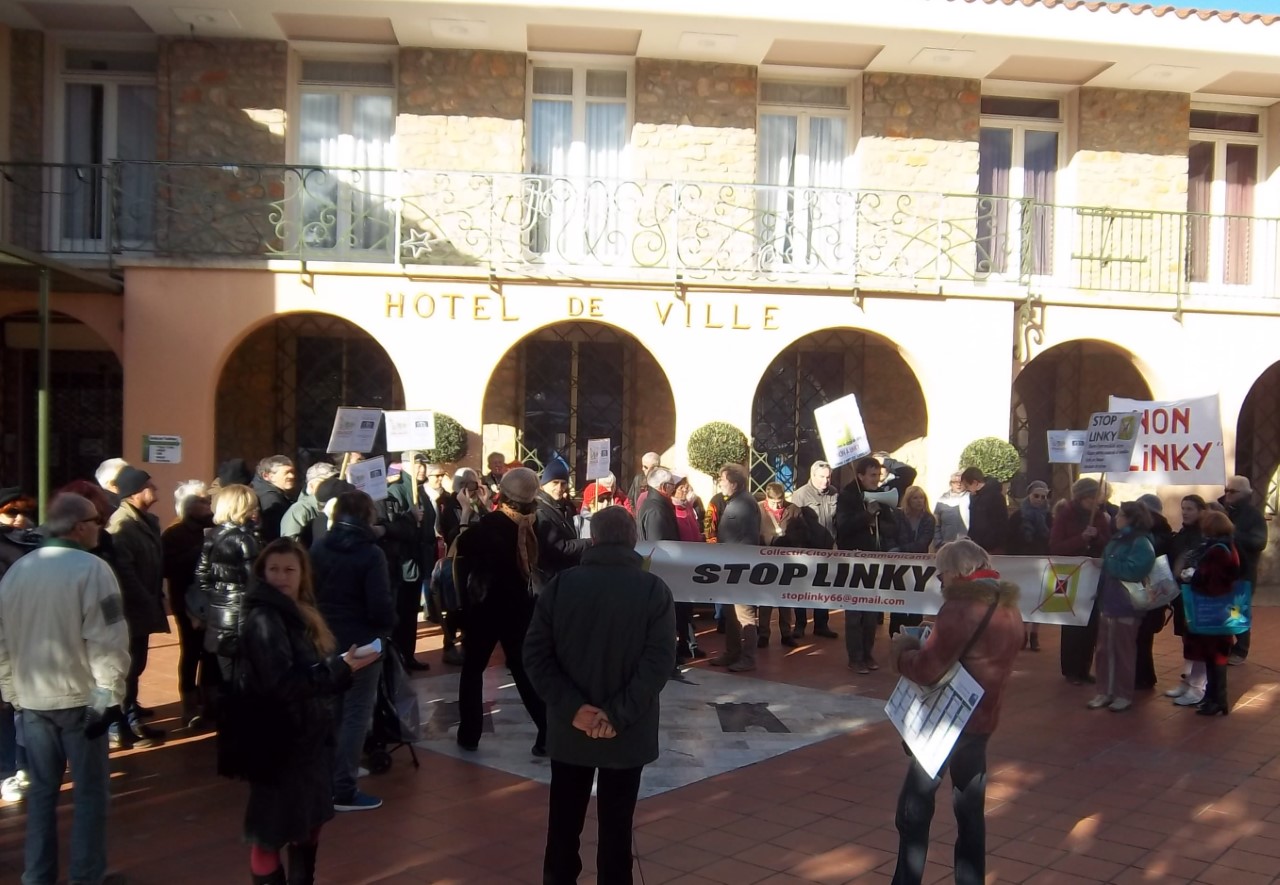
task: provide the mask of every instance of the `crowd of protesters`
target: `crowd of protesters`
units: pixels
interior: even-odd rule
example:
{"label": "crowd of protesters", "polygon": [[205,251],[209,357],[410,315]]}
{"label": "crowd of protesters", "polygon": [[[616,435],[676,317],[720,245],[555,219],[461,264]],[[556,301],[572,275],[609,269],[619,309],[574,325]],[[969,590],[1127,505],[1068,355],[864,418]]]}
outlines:
{"label": "crowd of protesters", "polygon": [[[553,797],[545,881],[574,881],[581,867],[576,848],[593,772],[603,771],[599,869],[630,870],[627,842],[641,768],[656,757],[657,696],[668,676],[702,657],[693,607],[644,574],[632,549],[637,540],[940,554],[945,604],[935,623],[941,639],[920,646],[913,631],[920,615],[890,615],[891,659],[901,673],[927,682],[954,643],[991,696],[952,756],[961,833],[981,817],[986,740],[998,717],[1000,692],[1018,649],[1040,650],[1039,631],[1017,615],[1016,591],[991,570],[989,555],[1090,556],[1103,563],[1095,606],[1086,624],[1062,628],[1061,671],[1072,684],[1098,686],[1087,707],[1122,712],[1155,683],[1152,640],[1170,619],[1183,644],[1184,673],[1166,696],[1207,716],[1228,713],[1227,667],[1247,660],[1251,636],[1197,635],[1179,605],[1136,611],[1124,583],[1143,580],[1160,555],[1191,592],[1218,598],[1255,579],[1267,529],[1246,477],[1231,477],[1219,502],[1185,496],[1175,533],[1156,495],[1112,505],[1105,484],[1084,477],[1053,507],[1047,483],[1033,480],[1013,506],[1002,483],[972,468],[956,473],[932,509],[912,467],[884,456],[862,458],[844,488],[835,488],[832,465],[816,461],[799,489],[768,482],[757,499],[746,467],[725,465],[709,502],[650,451],[626,491],[612,473],[588,484],[575,505],[568,465],[554,457],[539,473],[492,454],[483,477],[467,467],[453,473],[407,451],[381,502],[354,488],[334,463],[312,463],[301,478],[288,456],[224,462],[211,481],[185,480],[173,491],[176,519],[164,529],[152,511],[160,493],[148,472],[116,458],[54,494],[39,532],[34,499],[17,489],[0,490],[0,800],[28,799],[27,869],[35,882],[56,878],[55,800],[68,760],[76,783],[71,880],[108,882],[104,836],[107,748],[150,748],[165,740],[138,692],[153,634],[177,630],[181,729],[219,731],[218,770],[251,783],[245,830],[254,882],[285,883],[313,881],[320,828],[334,813],[377,809],[382,801],[359,788],[363,749],[387,652],[411,672],[431,669],[416,655],[420,615],[441,626],[444,665],[460,667],[458,745],[476,751],[482,734],[484,671],[498,645],[536,730],[531,755],[553,759]],[[724,649],[707,663],[734,672],[752,671],[774,635],[772,606],[715,606]],[[902,841],[898,881],[918,881],[929,824],[919,813],[938,786],[916,766],[904,785],[898,820]],[[884,615],[847,609],[843,614],[846,666],[861,676],[880,668],[876,645]],[[778,608],[777,631],[781,646],[838,637],[826,609]],[[618,607],[602,609],[588,591],[601,580],[618,589]],[[56,596],[62,620],[54,624],[30,602],[38,592]],[[980,869],[981,841],[968,845],[962,862]],[[570,637],[597,629],[598,642],[570,648]],[[36,685],[25,674],[34,664],[53,674]],[[989,638],[965,646],[966,630]]]}

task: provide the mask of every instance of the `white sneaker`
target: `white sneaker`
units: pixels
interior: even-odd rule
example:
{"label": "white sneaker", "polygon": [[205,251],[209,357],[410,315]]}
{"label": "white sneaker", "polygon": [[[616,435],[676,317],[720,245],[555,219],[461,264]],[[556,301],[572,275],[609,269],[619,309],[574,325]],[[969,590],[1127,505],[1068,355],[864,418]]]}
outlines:
{"label": "white sneaker", "polygon": [[1131,700],[1123,698],[1117,698],[1108,705],[1108,709],[1113,712],[1122,712],[1127,710],[1134,704]]}
{"label": "white sneaker", "polygon": [[1189,689],[1187,692],[1173,701],[1174,704],[1180,706],[1195,706],[1201,703],[1204,699],[1204,690]]}
{"label": "white sneaker", "polygon": [[8,802],[16,802],[22,800],[29,785],[28,779],[25,772],[19,771],[18,773],[0,782],[0,800]]}
{"label": "white sneaker", "polygon": [[362,778],[366,777],[371,773],[368,769],[363,766],[359,766],[357,773],[357,778]]}
{"label": "white sneaker", "polygon": [[1180,698],[1187,694],[1190,689],[1190,685],[1186,681],[1182,681],[1175,687],[1164,692],[1164,696],[1171,698]]}
{"label": "white sneaker", "polygon": [[1098,709],[1109,705],[1113,702],[1113,698],[1111,696],[1103,694],[1097,695],[1086,704],[1089,709]]}

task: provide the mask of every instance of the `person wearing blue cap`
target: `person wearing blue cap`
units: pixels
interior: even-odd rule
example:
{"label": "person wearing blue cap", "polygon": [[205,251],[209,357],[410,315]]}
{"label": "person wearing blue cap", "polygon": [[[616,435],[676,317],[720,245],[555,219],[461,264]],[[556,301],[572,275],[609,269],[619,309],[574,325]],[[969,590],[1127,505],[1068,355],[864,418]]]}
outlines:
{"label": "person wearing blue cap", "polygon": [[560,572],[579,565],[583,554],[590,546],[590,540],[579,539],[575,524],[576,510],[569,496],[570,469],[564,461],[557,457],[549,461],[541,473],[534,526],[539,548],[539,558],[535,588],[539,587]]}

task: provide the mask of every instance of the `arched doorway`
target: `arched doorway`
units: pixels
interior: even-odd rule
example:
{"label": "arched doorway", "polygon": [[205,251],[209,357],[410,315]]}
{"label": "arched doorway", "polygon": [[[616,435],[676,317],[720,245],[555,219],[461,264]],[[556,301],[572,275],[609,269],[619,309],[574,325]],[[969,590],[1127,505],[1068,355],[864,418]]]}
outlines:
{"label": "arched doorway", "polygon": [[588,439],[611,439],[611,469],[624,487],[636,469],[643,451],[664,452],[675,443],[675,405],[667,377],[650,352],[628,333],[604,324],[588,322],[564,322],[545,327],[523,338],[505,353],[488,382],[483,408],[486,453],[495,450],[538,469],[557,455],[569,465],[574,489],[584,488]]}
{"label": "arched doorway", "polygon": [[776,356],[757,385],[752,412],[752,482],[757,488],[770,481],[780,481],[789,491],[807,481],[810,464],[825,457],[814,419],[814,409],[851,393],[856,394],[869,439],[876,450],[893,451],[927,433],[928,421],[925,400],[918,380],[894,343],[869,333],[851,329],[831,329],[809,334],[797,340]]}
{"label": "arched doorway", "polygon": [[[112,457],[138,458],[139,453],[122,451],[123,378],[121,364],[109,345],[87,325],[67,315],[54,312],[50,324],[50,485],[53,490],[75,479],[91,478],[100,461]],[[34,495],[37,481],[37,404],[39,349],[39,317],[35,311],[11,314],[0,319],[0,423],[0,475],[5,485],[16,484]]]}
{"label": "arched doorway", "polygon": [[1239,414],[1236,433],[1235,473],[1249,477],[1254,488],[1263,494],[1263,507],[1268,518],[1275,517],[1280,510],[1280,361],[1271,365],[1252,385]]}
{"label": "arched doorway", "polygon": [[1071,465],[1049,464],[1047,434],[1049,430],[1084,429],[1091,413],[1108,410],[1110,395],[1142,400],[1151,398],[1150,388],[1128,353],[1106,342],[1091,340],[1079,340],[1057,345],[1034,358],[1015,378],[1012,391],[1009,439],[1023,457],[1024,475],[1015,478],[1011,491],[1014,497],[1022,497],[1026,482],[1037,479],[1049,482],[1054,500],[1068,494],[1073,475]]}
{"label": "arched doorway", "polygon": [[400,377],[390,357],[373,337],[346,320],[325,314],[299,313],[277,317],[248,335],[235,349],[224,366],[218,383],[215,424],[217,462],[238,456],[252,462],[271,454],[287,454],[304,467],[324,456],[337,406],[356,406],[384,409],[404,409],[404,396]]}

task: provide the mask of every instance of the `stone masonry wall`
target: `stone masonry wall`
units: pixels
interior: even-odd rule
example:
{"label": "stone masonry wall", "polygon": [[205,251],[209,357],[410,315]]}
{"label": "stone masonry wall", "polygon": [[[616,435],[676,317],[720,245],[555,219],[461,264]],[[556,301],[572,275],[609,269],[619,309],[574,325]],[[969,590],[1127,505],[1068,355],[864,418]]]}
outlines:
{"label": "stone masonry wall", "polygon": [[[44,100],[44,37],[39,31],[13,30],[10,34],[10,68],[7,72],[10,111],[8,159],[17,162],[43,162]],[[3,220],[5,238],[18,245],[38,251],[44,247],[41,241],[42,204],[41,193],[48,185],[38,168],[16,168],[11,171],[12,185],[9,189],[11,196],[8,208],[11,217]]]}
{"label": "stone masonry wall", "polygon": [[[884,193],[880,200],[864,200],[859,210],[859,228],[876,241],[876,248],[858,256],[861,269],[869,276],[936,278],[973,276],[977,257],[972,245],[979,208],[975,197],[978,179],[980,115],[980,81],[968,79],[874,72],[863,77],[863,129],[854,158],[863,187]],[[963,245],[955,249],[939,249],[939,240]]]}

